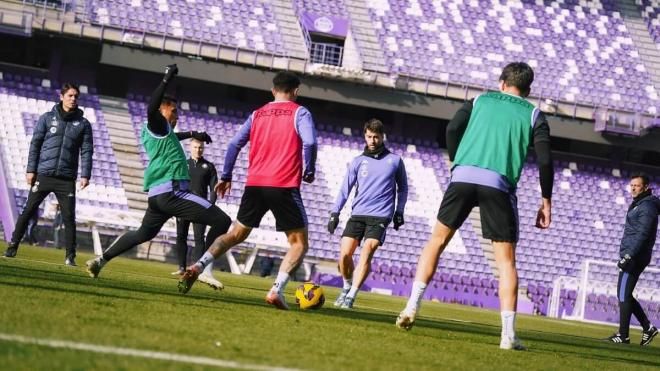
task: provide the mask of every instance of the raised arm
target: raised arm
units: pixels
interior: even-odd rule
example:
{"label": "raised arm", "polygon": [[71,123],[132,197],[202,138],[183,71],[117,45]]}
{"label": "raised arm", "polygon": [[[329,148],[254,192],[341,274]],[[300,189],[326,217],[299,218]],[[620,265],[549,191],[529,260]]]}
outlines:
{"label": "raised arm", "polygon": [[166,120],[160,112],[160,107],[166,88],[173,78],[178,72],[177,66],[175,65],[170,65],[165,68],[165,73],[162,80],[152,94],[147,109],[147,120],[148,118],[147,127],[151,132],[157,135],[163,136],[168,134],[170,129]]}

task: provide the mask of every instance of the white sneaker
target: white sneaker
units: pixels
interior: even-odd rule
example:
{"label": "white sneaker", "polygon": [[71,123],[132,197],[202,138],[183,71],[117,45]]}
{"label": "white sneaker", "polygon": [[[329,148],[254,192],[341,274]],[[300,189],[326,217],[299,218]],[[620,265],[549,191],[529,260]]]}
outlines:
{"label": "white sneaker", "polygon": [[218,280],[213,277],[213,276],[214,275],[204,272],[198,276],[198,280],[206,284],[215,290],[222,290],[224,289],[224,285]]}
{"label": "white sneaker", "polygon": [[399,315],[396,321],[396,326],[401,329],[410,330],[413,326],[415,319],[416,315],[416,311],[413,311],[409,312],[404,309]]}
{"label": "white sneaker", "polygon": [[179,270],[169,273],[173,276],[178,276],[176,277],[182,276],[185,272],[185,268],[179,268]]}
{"label": "white sneaker", "polygon": [[339,295],[335,301],[333,305],[336,307],[341,307],[344,302],[345,299],[350,290],[351,289],[342,289],[342,290]]}
{"label": "white sneaker", "polygon": [[515,337],[513,338],[506,336],[502,336],[500,344],[500,349],[511,350],[518,350],[522,351],[527,350],[527,348],[523,346],[519,338]]}

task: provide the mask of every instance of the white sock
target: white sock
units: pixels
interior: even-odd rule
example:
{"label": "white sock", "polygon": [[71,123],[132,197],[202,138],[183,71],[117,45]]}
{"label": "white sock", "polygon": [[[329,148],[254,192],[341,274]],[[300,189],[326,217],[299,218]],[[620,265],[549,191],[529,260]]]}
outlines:
{"label": "white sock", "polygon": [[409,313],[412,312],[418,312],[421,305],[421,303],[427,284],[420,281],[414,281],[412,288],[411,294],[406,306],[405,311]]}
{"label": "white sock", "polygon": [[204,253],[204,254],[198,261],[196,264],[197,265],[201,268],[203,269],[208,265],[212,263],[215,259],[215,257],[208,251]]}
{"label": "white sock", "polygon": [[355,286],[351,286],[351,287],[347,295],[347,298],[350,298],[355,299],[356,296],[358,291],[359,291],[359,288]]}
{"label": "white sock", "polygon": [[289,274],[285,272],[281,271],[278,274],[276,279],[270,291],[274,291],[281,294],[284,290],[290,278]]}
{"label": "white sock", "polygon": [[352,285],[352,278],[346,279],[345,277],[343,280],[343,290],[346,291],[351,289]]}
{"label": "white sock", "polygon": [[502,336],[506,336],[512,339],[515,338],[515,322],[516,312],[512,311],[501,311],[502,329]]}
{"label": "white sock", "polygon": [[213,267],[214,263],[212,260],[204,269],[203,274],[211,275],[212,276]]}

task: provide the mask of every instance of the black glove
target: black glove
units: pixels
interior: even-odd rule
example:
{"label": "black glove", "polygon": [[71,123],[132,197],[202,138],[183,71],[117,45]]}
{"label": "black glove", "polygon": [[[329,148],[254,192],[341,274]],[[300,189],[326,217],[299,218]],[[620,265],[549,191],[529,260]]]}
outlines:
{"label": "black glove", "polygon": [[618,268],[622,271],[626,271],[626,270],[632,263],[632,257],[631,259],[630,255],[626,254],[624,257],[619,260],[617,264]]}
{"label": "black glove", "polygon": [[395,230],[398,231],[399,227],[403,225],[405,223],[403,214],[399,213],[395,213],[393,219],[393,225]]}
{"label": "black glove", "polygon": [[312,183],[315,179],[315,174],[312,172],[307,172],[303,177],[303,181],[307,183]]}
{"label": "black glove", "polygon": [[337,213],[331,213],[329,223],[328,221],[327,229],[330,234],[333,234],[338,225],[339,221],[339,214]]}
{"label": "black glove", "polygon": [[165,67],[165,74],[163,78],[163,83],[168,83],[172,78],[178,74],[178,68],[176,64],[172,64]]}
{"label": "black glove", "polygon": [[213,142],[210,136],[205,132],[192,131],[192,133],[191,137],[197,140],[205,142],[207,144],[209,144]]}

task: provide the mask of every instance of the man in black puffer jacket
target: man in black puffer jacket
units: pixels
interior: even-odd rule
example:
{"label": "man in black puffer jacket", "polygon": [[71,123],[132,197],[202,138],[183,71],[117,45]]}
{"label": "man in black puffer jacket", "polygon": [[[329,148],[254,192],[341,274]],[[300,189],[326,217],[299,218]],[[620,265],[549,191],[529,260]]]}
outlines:
{"label": "man in black puffer jacket", "polygon": [[29,150],[26,179],[31,188],[25,208],[18,219],[7,250],[3,256],[11,258],[16,256],[19,243],[23,237],[30,219],[46,196],[52,192],[56,195],[60,206],[65,229],[66,265],[75,266],[76,244],[75,203],[75,181],[78,175],[79,156],[82,160],[79,187],[83,189],[88,186],[92,170],[93,142],[92,129],[88,120],[83,117],[83,112],[78,107],[79,88],[75,84],[65,83],[61,89],[60,102],[40,117],[35,128]]}
{"label": "man in black puffer jacket", "polygon": [[649,185],[649,178],[642,174],[636,174],[631,177],[630,190],[633,199],[626,216],[624,231],[620,247],[620,259],[617,264],[620,271],[617,288],[617,296],[619,301],[620,315],[619,332],[605,340],[615,343],[630,343],[629,329],[631,314],[635,315],[643,329],[640,345],[644,346],[649,345],[658,332],[657,328],[651,324],[638,301],[634,298],[632,294],[640,275],[649,264],[652,257],[652,252],[656,239],[658,223],[658,215],[660,211],[660,199],[653,195]]}

